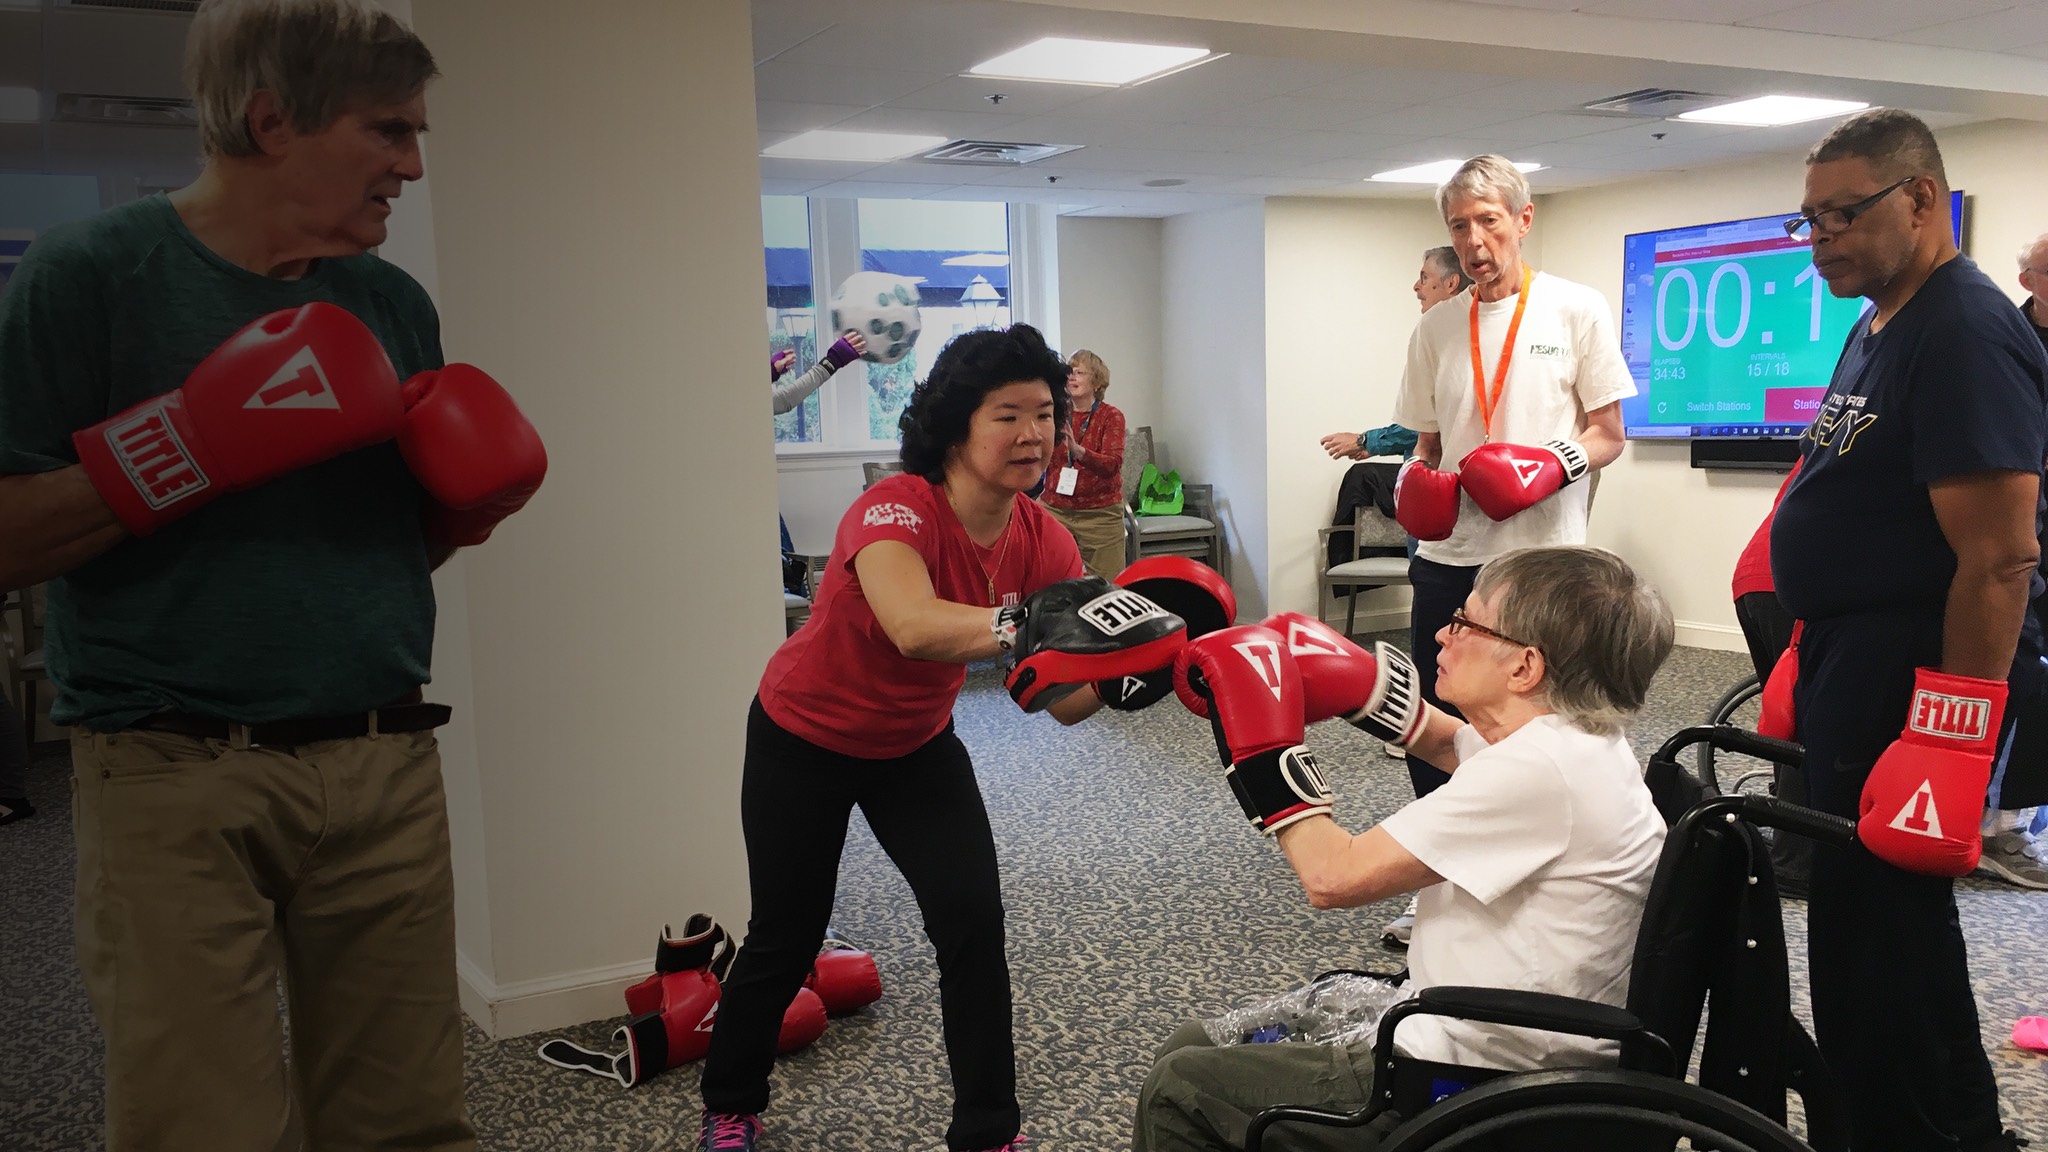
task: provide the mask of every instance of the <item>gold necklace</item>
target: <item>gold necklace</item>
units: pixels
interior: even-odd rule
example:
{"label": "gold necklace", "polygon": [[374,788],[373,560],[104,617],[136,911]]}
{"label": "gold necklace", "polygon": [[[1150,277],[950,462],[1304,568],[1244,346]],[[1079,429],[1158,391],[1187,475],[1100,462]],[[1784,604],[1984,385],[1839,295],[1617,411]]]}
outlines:
{"label": "gold necklace", "polygon": [[[1011,513],[1000,534],[996,547],[995,565],[993,572],[980,561],[979,547],[969,535],[970,556],[984,577],[987,598],[990,607],[997,607],[995,588],[995,578],[1001,572],[1009,541],[1009,533],[1016,520],[1014,502]],[[945,487],[949,504],[952,503],[949,482]],[[958,511],[955,507],[955,518],[959,520]],[[963,535],[966,535],[963,521]]]}

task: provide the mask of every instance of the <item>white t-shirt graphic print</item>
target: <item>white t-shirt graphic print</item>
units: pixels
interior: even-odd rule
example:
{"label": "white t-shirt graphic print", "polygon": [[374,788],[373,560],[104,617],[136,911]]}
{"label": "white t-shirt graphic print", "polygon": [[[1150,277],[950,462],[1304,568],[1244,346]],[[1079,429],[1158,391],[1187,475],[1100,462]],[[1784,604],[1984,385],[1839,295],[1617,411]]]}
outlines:
{"label": "white t-shirt graphic print", "polygon": [[[1575,438],[1586,413],[1636,394],[1605,298],[1592,288],[1539,272],[1533,276],[1508,375],[1493,417],[1491,440],[1537,447],[1550,440]],[[1466,454],[1490,438],[1473,386],[1470,333],[1471,288],[1427,311],[1413,334],[1393,421],[1417,431],[1441,434],[1444,470],[1455,471]],[[1495,523],[1462,491],[1457,525],[1449,539],[1421,543],[1418,555],[1440,564],[1474,567],[1515,548],[1584,543],[1590,483],[1583,479],[1505,521]],[[1504,344],[1520,295],[1480,305],[1480,352],[1489,396]]]}

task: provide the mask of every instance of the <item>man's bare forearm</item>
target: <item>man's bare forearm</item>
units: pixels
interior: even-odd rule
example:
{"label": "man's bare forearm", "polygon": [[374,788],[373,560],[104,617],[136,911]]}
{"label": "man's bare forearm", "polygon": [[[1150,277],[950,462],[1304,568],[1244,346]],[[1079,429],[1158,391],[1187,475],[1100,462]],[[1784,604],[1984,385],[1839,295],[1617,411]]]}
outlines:
{"label": "man's bare forearm", "polygon": [[2008,677],[2028,603],[2033,564],[2016,564],[1995,568],[1959,567],[1950,587],[1944,618],[1942,670],[1951,674],[2003,681]]}
{"label": "man's bare forearm", "polygon": [[89,481],[83,468],[76,465],[48,472],[0,477],[0,588],[11,589],[34,585],[65,574],[109,549],[128,533]]}

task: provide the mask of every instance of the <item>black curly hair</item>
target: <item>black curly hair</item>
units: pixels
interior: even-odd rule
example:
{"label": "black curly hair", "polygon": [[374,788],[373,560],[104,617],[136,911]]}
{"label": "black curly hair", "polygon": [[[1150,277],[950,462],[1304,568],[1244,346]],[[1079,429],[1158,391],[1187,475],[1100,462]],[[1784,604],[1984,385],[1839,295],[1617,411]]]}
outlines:
{"label": "black curly hair", "polygon": [[1051,390],[1056,428],[1067,427],[1070,403],[1066,390],[1068,366],[1037,329],[1021,322],[1006,329],[983,329],[965,333],[951,340],[938,354],[926,379],[918,383],[900,418],[901,458],[905,472],[936,482],[942,481],[947,452],[967,439],[971,417],[989,392],[1015,382],[1042,380]]}

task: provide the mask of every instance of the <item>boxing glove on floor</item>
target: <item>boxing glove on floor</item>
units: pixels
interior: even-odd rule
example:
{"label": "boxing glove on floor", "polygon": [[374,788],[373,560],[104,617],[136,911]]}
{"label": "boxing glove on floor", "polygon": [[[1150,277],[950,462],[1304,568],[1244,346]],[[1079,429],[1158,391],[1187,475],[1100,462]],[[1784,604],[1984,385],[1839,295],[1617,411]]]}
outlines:
{"label": "boxing glove on floor", "polygon": [[72,440],[89,480],[126,528],[138,537],[147,535],[223,495],[249,488],[348,451],[392,439],[400,427],[404,411],[394,370],[378,338],[356,317],[333,304],[315,303],[266,315],[235,334],[199,364],[178,389],[150,398],[101,423],[75,432]]}
{"label": "boxing glove on floor", "polygon": [[828,1014],[835,1016],[852,1012],[881,999],[882,988],[877,967],[871,954],[843,940],[832,938],[829,934],[810,974],[803,985],[817,994]]}

